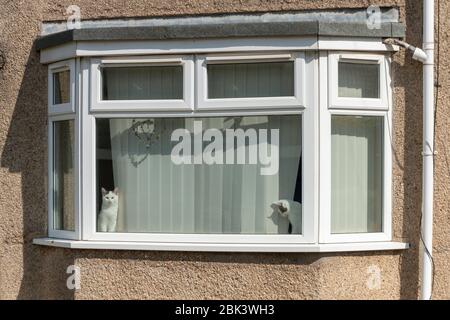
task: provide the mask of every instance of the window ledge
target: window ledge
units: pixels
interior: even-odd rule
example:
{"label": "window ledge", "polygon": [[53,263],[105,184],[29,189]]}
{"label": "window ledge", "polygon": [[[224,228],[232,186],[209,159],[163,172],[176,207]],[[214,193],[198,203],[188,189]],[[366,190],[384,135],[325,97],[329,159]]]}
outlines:
{"label": "window ledge", "polygon": [[40,245],[76,249],[91,249],[114,250],[139,250],[162,251],[192,251],[215,252],[347,252],[370,251],[393,250],[403,250],[409,248],[409,244],[400,242],[377,242],[321,244],[228,244],[206,243],[165,243],[143,242],[105,241],[88,241],[50,238],[35,238],[32,243]]}

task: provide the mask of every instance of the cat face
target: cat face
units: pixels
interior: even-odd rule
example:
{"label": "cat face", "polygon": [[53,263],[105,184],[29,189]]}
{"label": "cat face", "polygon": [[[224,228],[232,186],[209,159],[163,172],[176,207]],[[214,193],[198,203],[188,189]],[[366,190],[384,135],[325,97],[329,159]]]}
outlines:
{"label": "cat face", "polygon": [[115,188],[114,191],[107,191],[106,189],[102,188],[102,204],[105,205],[111,206],[112,205],[117,205],[118,203],[118,188]]}
{"label": "cat face", "polygon": [[277,202],[273,202],[271,205],[271,208],[277,213],[283,217],[288,217],[288,208],[285,207],[283,203],[284,202],[278,201]]}

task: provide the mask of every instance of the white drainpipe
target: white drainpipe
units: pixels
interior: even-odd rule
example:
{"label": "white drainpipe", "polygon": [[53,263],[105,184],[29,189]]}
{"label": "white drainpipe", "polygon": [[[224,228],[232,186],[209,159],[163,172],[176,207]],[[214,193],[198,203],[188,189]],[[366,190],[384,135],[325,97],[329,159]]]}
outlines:
{"label": "white drainpipe", "polygon": [[433,193],[434,189],[433,182],[434,158],[434,0],[423,0],[423,49],[426,54],[426,59],[423,63],[423,169],[422,202],[422,234],[424,247],[422,251],[422,264],[421,277],[422,281],[421,290],[421,299],[426,300],[431,299],[433,275],[433,268],[431,259],[432,251],[433,211]]}
{"label": "white drainpipe", "polygon": [[433,182],[434,160],[434,0],[423,0],[423,50],[398,39],[387,39],[383,42],[387,44],[396,44],[403,47],[412,52],[412,58],[423,63],[423,149],[422,153],[423,159],[422,192],[422,210],[421,233],[419,236],[423,241],[423,245],[421,252],[421,259],[422,263],[421,274],[421,291],[420,298],[424,300],[431,300],[432,290],[433,274],[432,251],[433,213],[433,194],[434,190]]}

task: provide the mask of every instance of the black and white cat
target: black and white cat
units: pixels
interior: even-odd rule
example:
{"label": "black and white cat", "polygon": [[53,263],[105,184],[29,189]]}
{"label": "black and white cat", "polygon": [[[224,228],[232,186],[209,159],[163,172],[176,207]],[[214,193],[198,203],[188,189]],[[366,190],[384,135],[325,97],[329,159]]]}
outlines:
{"label": "black and white cat", "polygon": [[97,222],[99,232],[115,232],[116,228],[118,209],[118,199],[119,195],[118,192],[118,188],[115,188],[114,191],[108,191],[102,187],[102,204],[100,212],[98,218],[98,224]]}

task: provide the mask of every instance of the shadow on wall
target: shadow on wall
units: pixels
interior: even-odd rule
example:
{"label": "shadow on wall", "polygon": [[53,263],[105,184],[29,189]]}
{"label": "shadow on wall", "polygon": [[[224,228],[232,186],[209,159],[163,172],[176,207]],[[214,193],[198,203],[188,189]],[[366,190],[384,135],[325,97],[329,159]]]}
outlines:
{"label": "shadow on wall", "polygon": [[[66,284],[67,275],[66,268],[74,263],[73,253],[68,250],[44,248],[32,244],[32,238],[41,237],[47,235],[47,194],[46,190],[47,182],[47,79],[46,67],[39,63],[39,54],[33,46],[25,66],[25,70],[14,109],[1,158],[1,166],[13,173],[20,173],[23,217],[17,217],[15,221],[23,220],[23,241],[18,239],[10,250],[22,250],[23,264],[23,274],[17,299],[68,299],[73,298],[73,292],[67,289]],[[22,267],[15,262],[8,265],[6,263],[1,267],[14,269],[10,271],[17,273]],[[14,283],[9,283],[3,287],[11,288],[18,285]],[[4,292],[3,294],[11,298],[12,293]],[[15,256],[19,256],[20,252],[11,252]],[[15,279],[4,279],[4,281],[15,281]],[[16,212],[10,214],[21,214]]]}

